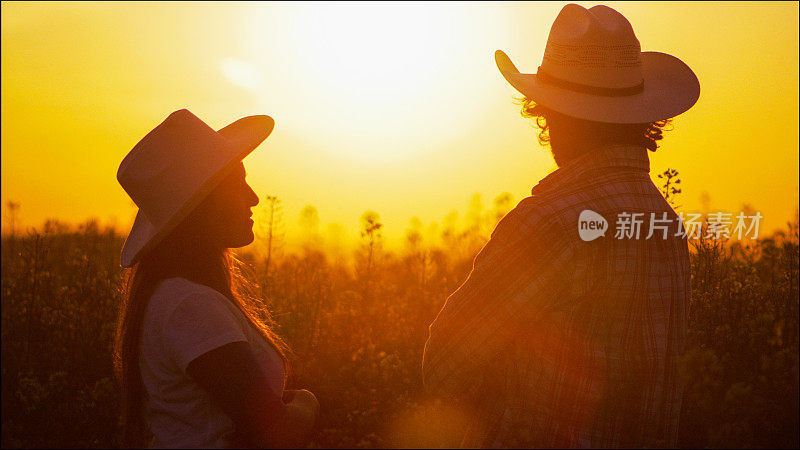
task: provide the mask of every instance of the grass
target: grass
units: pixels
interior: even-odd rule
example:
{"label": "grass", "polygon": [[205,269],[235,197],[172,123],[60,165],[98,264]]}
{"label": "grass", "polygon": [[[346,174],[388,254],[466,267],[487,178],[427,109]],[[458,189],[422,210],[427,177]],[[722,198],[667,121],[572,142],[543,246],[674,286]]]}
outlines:
{"label": "grass", "polygon": [[[408,230],[404,251],[383,251],[377,214],[365,218],[364,245],[346,258],[328,251],[324,241],[281,257],[272,254],[268,273],[261,255],[240,254],[253,268],[255,278],[268,285],[270,302],[280,329],[295,353],[291,384],[313,390],[321,401],[323,417],[312,447],[390,447],[457,446],[459,415],[422,392],[420,366],[427,328],[447,296],[464,280],[471,266],[471,258],[486,239],[486,233],[501,215],[492,210],[479,217],[488,218],[489,225],[441,229],[440,244],[429,244],[419,231]],[[112,228],[101,229],[92,221],[74,229],[51,220],[40,231],[2,240],[2,447],[115,447],[119,440],[118,395],[112,375],[110,351],[122,272],[118,260],[124,236]],[[684,447],[798,447],[798,222],[796,216],[784,231],[762,239],[743,243],[701,240],[692,244],[692,297],[689,320],[689,346],[680,364],[685,387],[679,442]],[[447,250],[461,248],[458,256]]]}

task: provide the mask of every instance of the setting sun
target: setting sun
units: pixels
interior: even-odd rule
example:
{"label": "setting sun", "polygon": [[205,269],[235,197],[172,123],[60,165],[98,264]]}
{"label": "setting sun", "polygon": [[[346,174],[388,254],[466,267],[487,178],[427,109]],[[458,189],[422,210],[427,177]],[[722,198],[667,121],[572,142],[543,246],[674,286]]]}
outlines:
{"label": "setting sun", "polygon": [[[318,143],[325,151],[344,156],[352,161],[365,161],[380,164],[416,158],[424,147],[453,137],[459,121],[468,115],[468,111],[452,112],[447,103],[455,100],[454,86],[463,85],[465,80],[475,80],[474,74],[458,71],[458,60],[467,57],[464,50],[474,44],[475,34],[468,25],[475,17],[467,10],[454,10],[443,5],[386,3],[368,4],[358,2],[343,4],[301,4],[276,9],[263,5],[250,5],[243,48],[250,48],[247,59],[233,67],[230,61],[223,66],[228,79],[242,87],[241,78],[253,78],[250,74],[280,72],[301,90],[287,99],[273,83],[248,84],[247,88],[265,110],[274,110],[276,106],[293,110],[300,108],[305,120],[300,127],[312,120],[316,128],[314,135],[326,137]],[[442,112],[448,121],[446,127],[431,120]],[[294,127],[291,116],[284,125]]]}

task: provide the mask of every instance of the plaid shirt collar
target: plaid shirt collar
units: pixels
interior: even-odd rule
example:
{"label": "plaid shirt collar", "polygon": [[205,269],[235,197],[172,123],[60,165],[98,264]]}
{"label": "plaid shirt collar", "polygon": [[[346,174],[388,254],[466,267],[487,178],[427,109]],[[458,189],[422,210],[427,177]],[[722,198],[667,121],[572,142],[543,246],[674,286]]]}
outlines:
{"label": "plaid shirt collar", "polygon": [[646,173],[650,171],[649,159],[646,148],[641,146],[627,145],[609,145],[587,153],[577,158],[543,178],[532,190],[532,194],[539,194],[549,191],[558,190],[562,187],[572,185],[578,180],[585,179],[588,173],[597,169],[607,169],[613,167],[621,168],[625,167]]}

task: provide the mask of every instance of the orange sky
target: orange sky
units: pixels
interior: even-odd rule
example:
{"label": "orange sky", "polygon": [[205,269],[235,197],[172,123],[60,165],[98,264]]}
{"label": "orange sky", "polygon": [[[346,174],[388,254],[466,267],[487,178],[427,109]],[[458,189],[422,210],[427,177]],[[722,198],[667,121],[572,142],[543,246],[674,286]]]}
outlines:
{"label": "orange sky", "polygon": [[[519,202],[538,180],[556,168],[548,152],[538,147],[534,131],[512,102],[516,94],[495,68],[493,50],[504,49],[522,71],[534,72],[540,62],[549,28],[563,3],[374,4],[300,4],[24,3],[2,2],[2,179],[3,231],[7,230],[7,200],[20,202],[17,227],[38,226],[49,216],[75,223],[92,216],[127,229],[136,210],[115,179],[118,164],[139,139],[174,110],[186,107],[217,129],[246,114],[269,114],[277,120],[274,134],[245,161],[251,184],[259,195],[276,194],[283,202],[283,220],[291,237],[301,208],[315,205],[323,226],[335,221],[355,237],[359,218],[366,209],[378,211],[386,225],[386,238],[399,237],[414,215],[428,225],[454,210],[465,211],[474,192],[483,194],[484,205],[506,190]],[[693,109],[677,118],[651,163],[653,176],[668,167],[680,170],[683,190],[679,202],[685,211],[701,211],[704,192],[710,197],[710,209],[737,212],[746,201],[763,214],[762,232],[783,226],[798,206],[798,3],[615,3],[611,4],[632,22],[643,49],[670,52],[695,70],[701,84],[701,97]]]}

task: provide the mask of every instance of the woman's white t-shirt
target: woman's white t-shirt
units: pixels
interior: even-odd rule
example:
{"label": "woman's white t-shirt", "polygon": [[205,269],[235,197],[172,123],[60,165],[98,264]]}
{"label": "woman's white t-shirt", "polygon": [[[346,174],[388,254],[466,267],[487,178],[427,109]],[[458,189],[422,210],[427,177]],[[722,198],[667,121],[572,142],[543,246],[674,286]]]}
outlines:
{"label": "woman's white t-shirt", "polygon": [[284,388],[284,370],[281,358],[273,348],[249,322],[233,303],[218,291],[182,278],[170,278],[161,282],[150,299],[144,318],[140,355],[140,369],[145,390],[144,417],[153,434],[152,448],[219,448],[232,446],[231,438],[235,427],[228,417],[212,400],[203,388],[187,375],[186,368],[192,360],[225,344],[242,341],[249,342],[257,360],[268,380],[270,388],[280,397]]}

